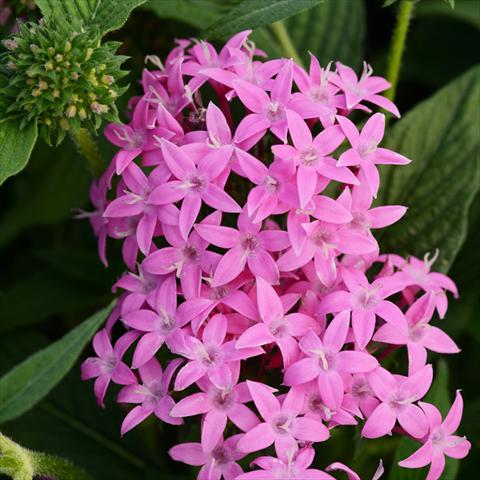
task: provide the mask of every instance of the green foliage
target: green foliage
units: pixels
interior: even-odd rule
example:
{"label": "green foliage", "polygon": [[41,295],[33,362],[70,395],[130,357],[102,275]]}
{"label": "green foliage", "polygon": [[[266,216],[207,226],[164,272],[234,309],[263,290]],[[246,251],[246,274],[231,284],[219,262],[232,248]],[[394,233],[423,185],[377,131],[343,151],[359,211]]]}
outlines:
{"label": "green foliage", "polygon": [[219,38],[223,39],[245,29],[255,29],[283,19],[315,6],[324,0],[266,0],[259,2],[256,0],[243,0],[241,3],[229,10],[229,12],[220,18],[205,30],[204,36],[212,39]]}
{"label": "green foliage", "polygon": [[358,67],[364,57],[364,49],[366,18],[365,6],[363,0],[352,2],[345,1],[325,0],[324,2],[312,9],[305,11],[286,20],[286,27],[296,48],[303,60],[305,65],[309,65],[309,52],[313,53],[319,60],[323,67],[330,61],[340,61],[352,67]]}
{"label": "green foliage", "polygon": [[9,177],[15,175],[25,168],[27,164],[37,138],[37,125],[33,120],[26,128],[20,129],[20,121],[10,120],[0,124],[0,185]]}
{"label": "green foliage", "polygon": [[125,23],[133,9],[143,4],[147,0],[63,0],[59,2],[56,0],[35,0],[46,20],[54,19],[60,27],[66,24],[72,24],[74,27],[97,26],[102,35],[119,28]]}
{"label": "green foliage", "polygon": [[385,251],[422,256],[427,252],[433,252],[438,248],[441,254],[434,268],[447,271],[465,240],[469,207],[479,187],[480,180],[479,161],[478,110],[480,86],[478,81],[479,67],[469,71],[427,100],[418,105],[395,125],[387,135],[385,146],[399,152],[413,160],[411,164],[401,168],[389,167],[383,184],[384,204],[400,204],[408,206],[409,210],[402,220],[388,229],[384,242]]}
{"label": "green foliage", "polygon": [[[408,469],[398,466],[398,462],[405,459],[421,446],[420,443],[403,436],[395,453],[388,480],[423,480],[426,476],[429,467],[421,469]],[[431,388],[425,398],[424,401],[435,405],[440,411],[443,417],[447,414],[451,404],[449,393],[449,373],[447,363],[442,359],[437,364],[434,381]],[[459,466],[458,460],[447,457],[445,470],[442,476],[445,480],[453,480],[457,477]]]}
{"label": "green foliage", "polygon": [[40,475],[57,478],[63,480],[89,480],[90,478],[85,472],[69,462],[61,458],[46,454],[27,450],[0,433],[0,472],[9,476],[14,480],[32,480],[34,476]]}
{"label": "green foliage", "polygon": [[118,120],[115,100],[126,90],[118,86],[118,80],[127,74],[120,67],[126,57],[115,55],[119,42],[100,43],[99,32],[93,28],[86,30],[65,32],[59,31],[55,23],[32,23],[20,24],[19,33],[3,43],[8,50],[2,56],[1,70],[7,81],[7,85],[0,90],[0,95],[9,105],[6,110],[6,115],[18,118],[20,122],[20,129],[37,121],[40,134],[50,145],[52,133],[57,133],[57,144],[61,142],[69,130],[76,132],[82,127],[96,132],[104,120],[113,122]]}
{"label": "green foliage", "polygon": [[0,423],[13,419],[28,410],[46,395],[68,372],[87,343],[99,327],[106,319],[112,307],[106,307],[85,321],[59,340],[55,342],[48,347],[36,353],[14,368],[0,379]]}

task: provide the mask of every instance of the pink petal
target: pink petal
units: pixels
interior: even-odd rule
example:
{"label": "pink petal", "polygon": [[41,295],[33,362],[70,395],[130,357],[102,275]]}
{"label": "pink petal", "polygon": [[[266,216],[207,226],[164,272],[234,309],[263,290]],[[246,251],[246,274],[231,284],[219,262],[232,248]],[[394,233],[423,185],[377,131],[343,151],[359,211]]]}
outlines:
{"label": "pink petal", "polygon": [[310,201],[315,191],[317,183],[317,176],[314,170],[310,167],[303,165],[299,165],[297,172],[297,185],[300,203],[300,207],[304,208],[306,204]]}
{"label": "pink petal", "polygon": [[313,215],[316,218],[328,222],[338,224],[346,223],[350,222],[353,218],[350,212],[338,202],[329,197],[321,195],[319,195],[314,198],[315,208]]}
{"label": "pink petal", "polygon": [[187,175],[196,171],[195,163],[192,158],[183,151],[182,148],[162,138],[161,145],[162,153],[165,161],[170,170],[175,177],[180,180],[184,179]]}
{"label": "pink petal", "polygon": [[206,368],[202,366],[196,362],[188,362],[178,373],[176,378],[174,387],[177,392],[183,390],[204,376],[206,372]]}
{"label": "pink petal", "polygon": [[355,336],[355,339],[360,349],[364,349],[371,339],[375,328],[375,315],[372,311],[366,310],[354,310],[352,313],[352,325]]}
{"label": "pink petal", "polygon": [[314,379],[318,376],[320,370],[319,369],[318,360],[311,358],[304,358],[294,363],[287,368],[284,375],[284,383],[289,386],[298,385],[306,383]]}
{"label": "pink petal", "polygon": [[277,102],[281,105],[286,105],[290,97],[291,93],[292,84],[293,76],[293,60],[287,60],[284,65],[278,74],[273,84],[271,91],[271,97],[273,101]]}
{"label": "pink petal", "polygon": [[372,209],[368,211],[368,215],[370,222],[372,228],[383,228],[387,226],[391,225],[395,223],[404,216],[407,210],[407,207],[401,206],[380,206]]}
{"label": "pink petal", "polygon": [[420,399],[426,394],[430,387],[432,382],[433,376],[433,371],[432,367],[429,363],[421,369],[410,376],[401,384],[400,389],[406,397],[415,399],[415,401]]}
{"label": "pink petal", "polygon": [[179,226],[180,232],[183,238],[187,239],[191,229],[197,218],[200,211],[202,202],[200,197],[196,193],[192,193],[185,196],[183,200],[182,205],[180,209],[179,220]]}
{"label": "pink petal", "polygon": [[[239,441],[237,445],[237,449],[242,452],[248,453],[257,451],[266,448],[274,443],[275,438],[272,432],[269,424],[265,423],[261,423],[253,428],[242,437]],[[271,476],[266,478],[272,478]]]}
{"label": "pink petal", "polygon": [[221,314],[217,314],[209,320],[205,327],[202,335],[202,339],[205,345],[221,345],[225,338],[227,330],[227,320],[225,316]]}
{"label": "pink petal", "polygon": [[370,386],[378,398],[386,403],[390,399],[393,394],[397,392],[397,383],[394,376],[390,372],[380,366],[368,375],[368,381]]}
{"label": "pink petal", "polygon": [[336,371],[331,370],[329,371],[320,371],[318,379],[318,386],[322,399],[327,406],[333,410],[336,410],[342,403],[344,392],[344,384],[342,379]]}
{"label": "pink petal", "polygon": [[122,423],[121,428],[121,434],[122,436],[127,432],[139,424],[147,418],[153,412],[153,408],[149,408],[142,406],[136,406],[129,412]]}
{"label": "pink petal", "polygon": [[310,442],[322,442],[328,439],[330,435],[328,429],[320,421],[310,418],[305,417],[294,419],[292,423],[292,432],[296,439],[303,441]]}
{"label": "pink petal", "polygon": [[398,420],[400,424],[405,430],[408,433],[412,436],[419,439],[424,437],[427,433],[429,428],[424,412],[416,405],[411,404],[409,405],[405,405],[398,413]]}
{"label": "pink petal", "polygon": [[427,465],[431,462],[432,458],[433,451],[432,447],[432,443],[429,441],[420,447],[420,448],[407,458],[399,462],[399,465],[405,468],[420,468]]}
{"label": "pink petal", "polygon": [[445,457],[442,451],[434,449],[432,455],[432,459],[430,468],[426,478],[426,480],[436,480],[440,479],[445,467]]}
{"label": "pink petal", "polygon": [[310,147],[312,143],[312,137],[311,132],[306,123],[299,114],[291,110],[287,110],[287,119],[289,131],[294,145],[297,150],[300,150],[304,147]]}
{"label": "pink petal", "polygon": [[240,237],[239,231],[234,228],[214,225],[203,224],[199,224],[195,225],[195,229],[202,238],[211,244],[227,249],[233,248],[238,241]]}
{"label": "pink petal", "polygon": [[381,437],[390,433],[396,422],[396,416],[392,409],[386,403],[381,403],[372,413],[368,418],[362,430],[362,435],[363,437],[372,439]]}
{"label": "pink petal", "polygon": [[424,335],[421,342],[424,346],[430,350],[441,353],[456,353],[461,352],[459,348],[456,344],[445,332],[438,328],[430,325],[426,325]]}
{"label": "pink petal", "polygon": [[252,274],[257,277],[260,278],[260,277],[266,280],[271,284],[279,284],[279,270],[277,264],[273,259],[271,255],[264,250],[259,250],[255,256],[250,256],[247,260],[248,266]]}
{"label": "pink petal", "polygon": [[217,410],[210,410],[205,416],[202,424],[201,433],[201,444],[204,451],[212,451],[223,437],[223,433],[227,422],[227,416],[225,412],[221,412]]}
{"label": "pink petal", "polygon": [[182,462],[191,465],[197,466],[204,465],[208,460],[208,456],[204,453],[200,443],[183,443],[173,447],[169,450],[169,454],[174,460]]}
{"label": "pink petal", "polygon": [[350,373],[364,373],[369,372],[375,369],[378,365],[378,361],[373,356],[363,352],[351,351],[342,351],[337,354],[337,369],[340,371]]}
{"label": "pink petal", "polygon": [[249,347],[259,346],[271,343],[276,340],[275,339],[269,330],[267,326],[263,323],[259,323],[244,331],[236,342],[235,347],[238,349]]}
{"label": "pink petal", "polygon": [[243,80],[234,80],[233,83],[233,87],[238,96],[242,102],[247,108],[253,112],[258,113],[263,113],[264,109],[268,104],[270,100],[266,92],[262,89],[252,84]]}
{"label": "pink petal", "polygon": [[216,269],[212,283],[212,287],[217,287],[225,284],[236,278],[241,273],[245,266],[246,258],[242,257],[243,251],[239,248],[232,248],[222,257]]}
{"label": "pink petal", "polygon": [[256,278],[256,285],[257,299],[260,316],[265,323],[268,323],[282,318],[284,314],[284,310],[283,305],[278,295],[273,288],[267,281],[260,277]]}
{"label": "pink petal", "polygon": [[137,368],[143,365],[150,360],[164,343],[165,337],[158,332],[150,332],[143,335],[138,342],[134,354],[132,362],[132,367]]}
{"label": "pink petal", "polygon": [[455,400],[443,422],[443,429],[446,434],[450,435],[454,433],[458,428],[462,417],[463,409],[463,399],[461,395],[459,390],[457,390]]}
{"label": "pink petal", "polygon": [[259,423],[257,416],[247,407],[241,403],[235,403],[227,412],[229,418],[232,422],[235,425],[243,431],[246,432],[250,430]]}
{"label": "pink petal", "polygon": [[334,352],[339,352],[343,346],[347,335],[350,321],[350,316],[349,311],[343,311],[335,316],[327,328],[324,335],[323,339],[323,343],[326,348]]}
{"label": "pink petal", "polygon": [[178,181],[171,181],[164,184],[159,185],[153,190],[149,196],[147,202],[156,205],[163,205],[176,202],[180,200],[185,197],[186,193],[185,189],[181,187],[182,182]]}
{"label": "pink petal", "polygon": [[210,183],[204,187],[204,188],[201,192],[201,197],[204,202],[211,207],[219,210],[224,212],[237,213],[241,212],[241,207],[223,190],[214,184]]}
{"label": "pink petal", "polygon": [[369,118],[363,127],[360,136],[360,141],[366,145],[370,145],[373,143],[377,146],[381,141],[383,139],[385,126],[385,115],[381,113],[375,113]]}
{"label": "pink petal", "polygon": [[263,418],[267,421],[276,413],[280,412],[280,405],[277,399],[273,394],[270,388],[260,383],[247,380],[247,384],[253,400],[259,412]]}

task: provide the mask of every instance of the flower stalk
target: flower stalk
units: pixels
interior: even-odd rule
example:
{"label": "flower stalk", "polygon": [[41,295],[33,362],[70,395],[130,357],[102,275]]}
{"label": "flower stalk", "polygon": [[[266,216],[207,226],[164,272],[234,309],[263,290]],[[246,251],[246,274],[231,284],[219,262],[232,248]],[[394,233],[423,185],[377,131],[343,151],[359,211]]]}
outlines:
{"label": "flower stalk", "polygon": [[277,21],[271,25],[272,29],[274,33],[281,45],[286,56],[292,59],[301,66],[303,66],[303,62],[292,41],[286,29],[283,21]]}
{"label": "flower stalk", "polygon": [[95,177],[99,177],[103,173],[105,166],[97,145],[92,136],[87,129],[81,128],[76,131],[71,131],[71,137],[73,141],[82,155],[87,161],[91,170]]}
{"label": "flower stalk", "polygon": [[395,97],[401,64],[405,48],[407,35],[409,26],[412,16],[415,0],[402,0],[398,12],[397,21],[392,40],[389,57],[387,72],[387,79],[391,84],[391,88],[386,92],[385,96],[389,99],[393,101]]}

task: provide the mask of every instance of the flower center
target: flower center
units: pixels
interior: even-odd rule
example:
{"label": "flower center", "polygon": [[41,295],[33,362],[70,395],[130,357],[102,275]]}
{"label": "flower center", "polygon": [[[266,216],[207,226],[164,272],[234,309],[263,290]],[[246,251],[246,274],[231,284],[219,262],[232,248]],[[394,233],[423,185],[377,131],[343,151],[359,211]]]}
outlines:
{"label": "flower center", "polygon": [[277,122],[281,120],[285,117],[285,112],[283,106],[281,105],[277,102],[274,101],[269,103],[266,114],[267,118],[273,123]]}
{"label": "flower center", "polygon": [[206,183],[204,178],[198,175],[189,178],[184,184],[185,187],[196,192],[200,192],[204,187]]}
{"label": "flower center", "polygon": [[242,238],[241,242],[241,246],[244,251],[249,254],[253,252],[258,248],[259,244],[259,242],[257,236],[252,234],[247,234]]}
{"label": "flower center", "polygon": [[355,294],[354,299],[355,304],[358,308],[366,310],[370,310],[376,307],[380,301],[378,294],[379,287],[372,288],[365,288]]}
{"label": "flower center", "polygon": [[198,249],[193,245],[185,245],[183,248],[182,253],[183,257],[185,260],[196,261],[199,259],[200,255]]}
{"label": "flower center", "polygon": [[273,177],[269,175],[268,174],[264,181],[264,185],[267,191],[271,192],[275,192],[278,188],[278,181]]}
{"label": "flower center", "polygon": [[313,147],[309,147],[301,151],[300,156],[301,163],[307,166],[310,166],[314,164],[318,159],[318,154],[317,150]]}
{"label": "flower center", "polygon": [[271,424],[273,429],[275,433],[283,435],[286,434],[290,433],[290,429],[291,419],[288,415],[282,413],[277,415],[272,419]]}
{"label": "flower center", "polygon": [[231,391],[225,390],[217,390],[214,395],[212,401],[216,409],[223,410],[227,410],[233,405],[234,401],[233,395],[232,395]]}
{"label": "flower center", "polygon": [[219,464],[226,464],[230,462],[230,456],[227,450],[222,446],[216,446],[212,452],[212,456],[216,463]]}

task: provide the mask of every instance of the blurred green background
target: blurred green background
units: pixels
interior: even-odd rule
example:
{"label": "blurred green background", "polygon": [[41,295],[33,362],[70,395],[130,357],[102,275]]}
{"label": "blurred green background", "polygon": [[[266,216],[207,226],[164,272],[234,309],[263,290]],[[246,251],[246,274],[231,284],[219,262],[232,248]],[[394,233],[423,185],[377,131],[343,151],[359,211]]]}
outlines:
{"label": "blurred green background", "polygon": [[[0,375],[33,352],[59,338],[89,315],[109,302],[111,285],[123,270],[118,245],[108,243],[110,269],[105,269],[97,258],[95,240],[87,221],[74,220],[75,208],[89,208],[88,194],[91,177],[84,162],[67,139],[57,150],[38,144],[26,170],[5,183],[0,190]],[[111,392],[105,411],[96,406],[91,383],[81,383],[78,366],[40,403],[18,419],[0,425],[0,430],[25,446],[69,458],[98,479],[148,479],[193,478],[192,469],[168,460],[167,449],[189,433],[151,419],[121,439],[119,431],[124,409],[113,401],[115,392]],[[480,31],[480,3],[476,0],[457,0],[454,10],[443,0],[421,0],[417,5],[407,44],[396,100],[401,112],[405,112],[477,63],[479,59]],[[463,350],[459,355],[446,357],[447,363],[438,367],[442,383],[436,389],[448,389],[451,400],[457,387],[463,390],[465,409],[461,432],[468,436],[474,447],[469,457],[462,462],[457,479],[475,479],[480,465],[480,404],[478,367],[480,360],[480,200],[478,193],[469,212],[468,236],[449,273],[460,289],[460,300],[451,302],[446,319],[441,324]],[[388,49],[395,21],[396,5],[383,8],[379,0],[329,0],[314,9],[286,20],[287,27],[300,54],[307,60],[309,50],[318,55],[322,65],[331,60],[340,60],[359,69],[364,59],[372,65],[376,73],[385,74]],[[123,29],[108,36],[124,43],[121,52],[131,57],[125,67],[133,71],[129,78],[131,95],[138,91],[137,83],[147,54],[165,56],[172,47],[175,38],[194,37],[234,4],[235,0],[151,0],[146,7],[135,10]],[[327,444],[318,446],[318,466],[323,467],[334,460],[342,460],[370,479],[380,456],[390,466],[399,440],[360,441],[355,428],[341,428]],[[257,44],[272,55],[282,55],[268,27],[254,33]],[[385,479],[421,479],[409,470],[387,474]],[[105,141],[100,140],[104,158],[111,158],[113,150]],[[127,93],[120,101],[121,112],[126,110]],[[7,24],[1,33],[2,38],[11,26]],[[477,135],[480,127],[477,104]],[[27,13],[35,18],[36,10]]]}

